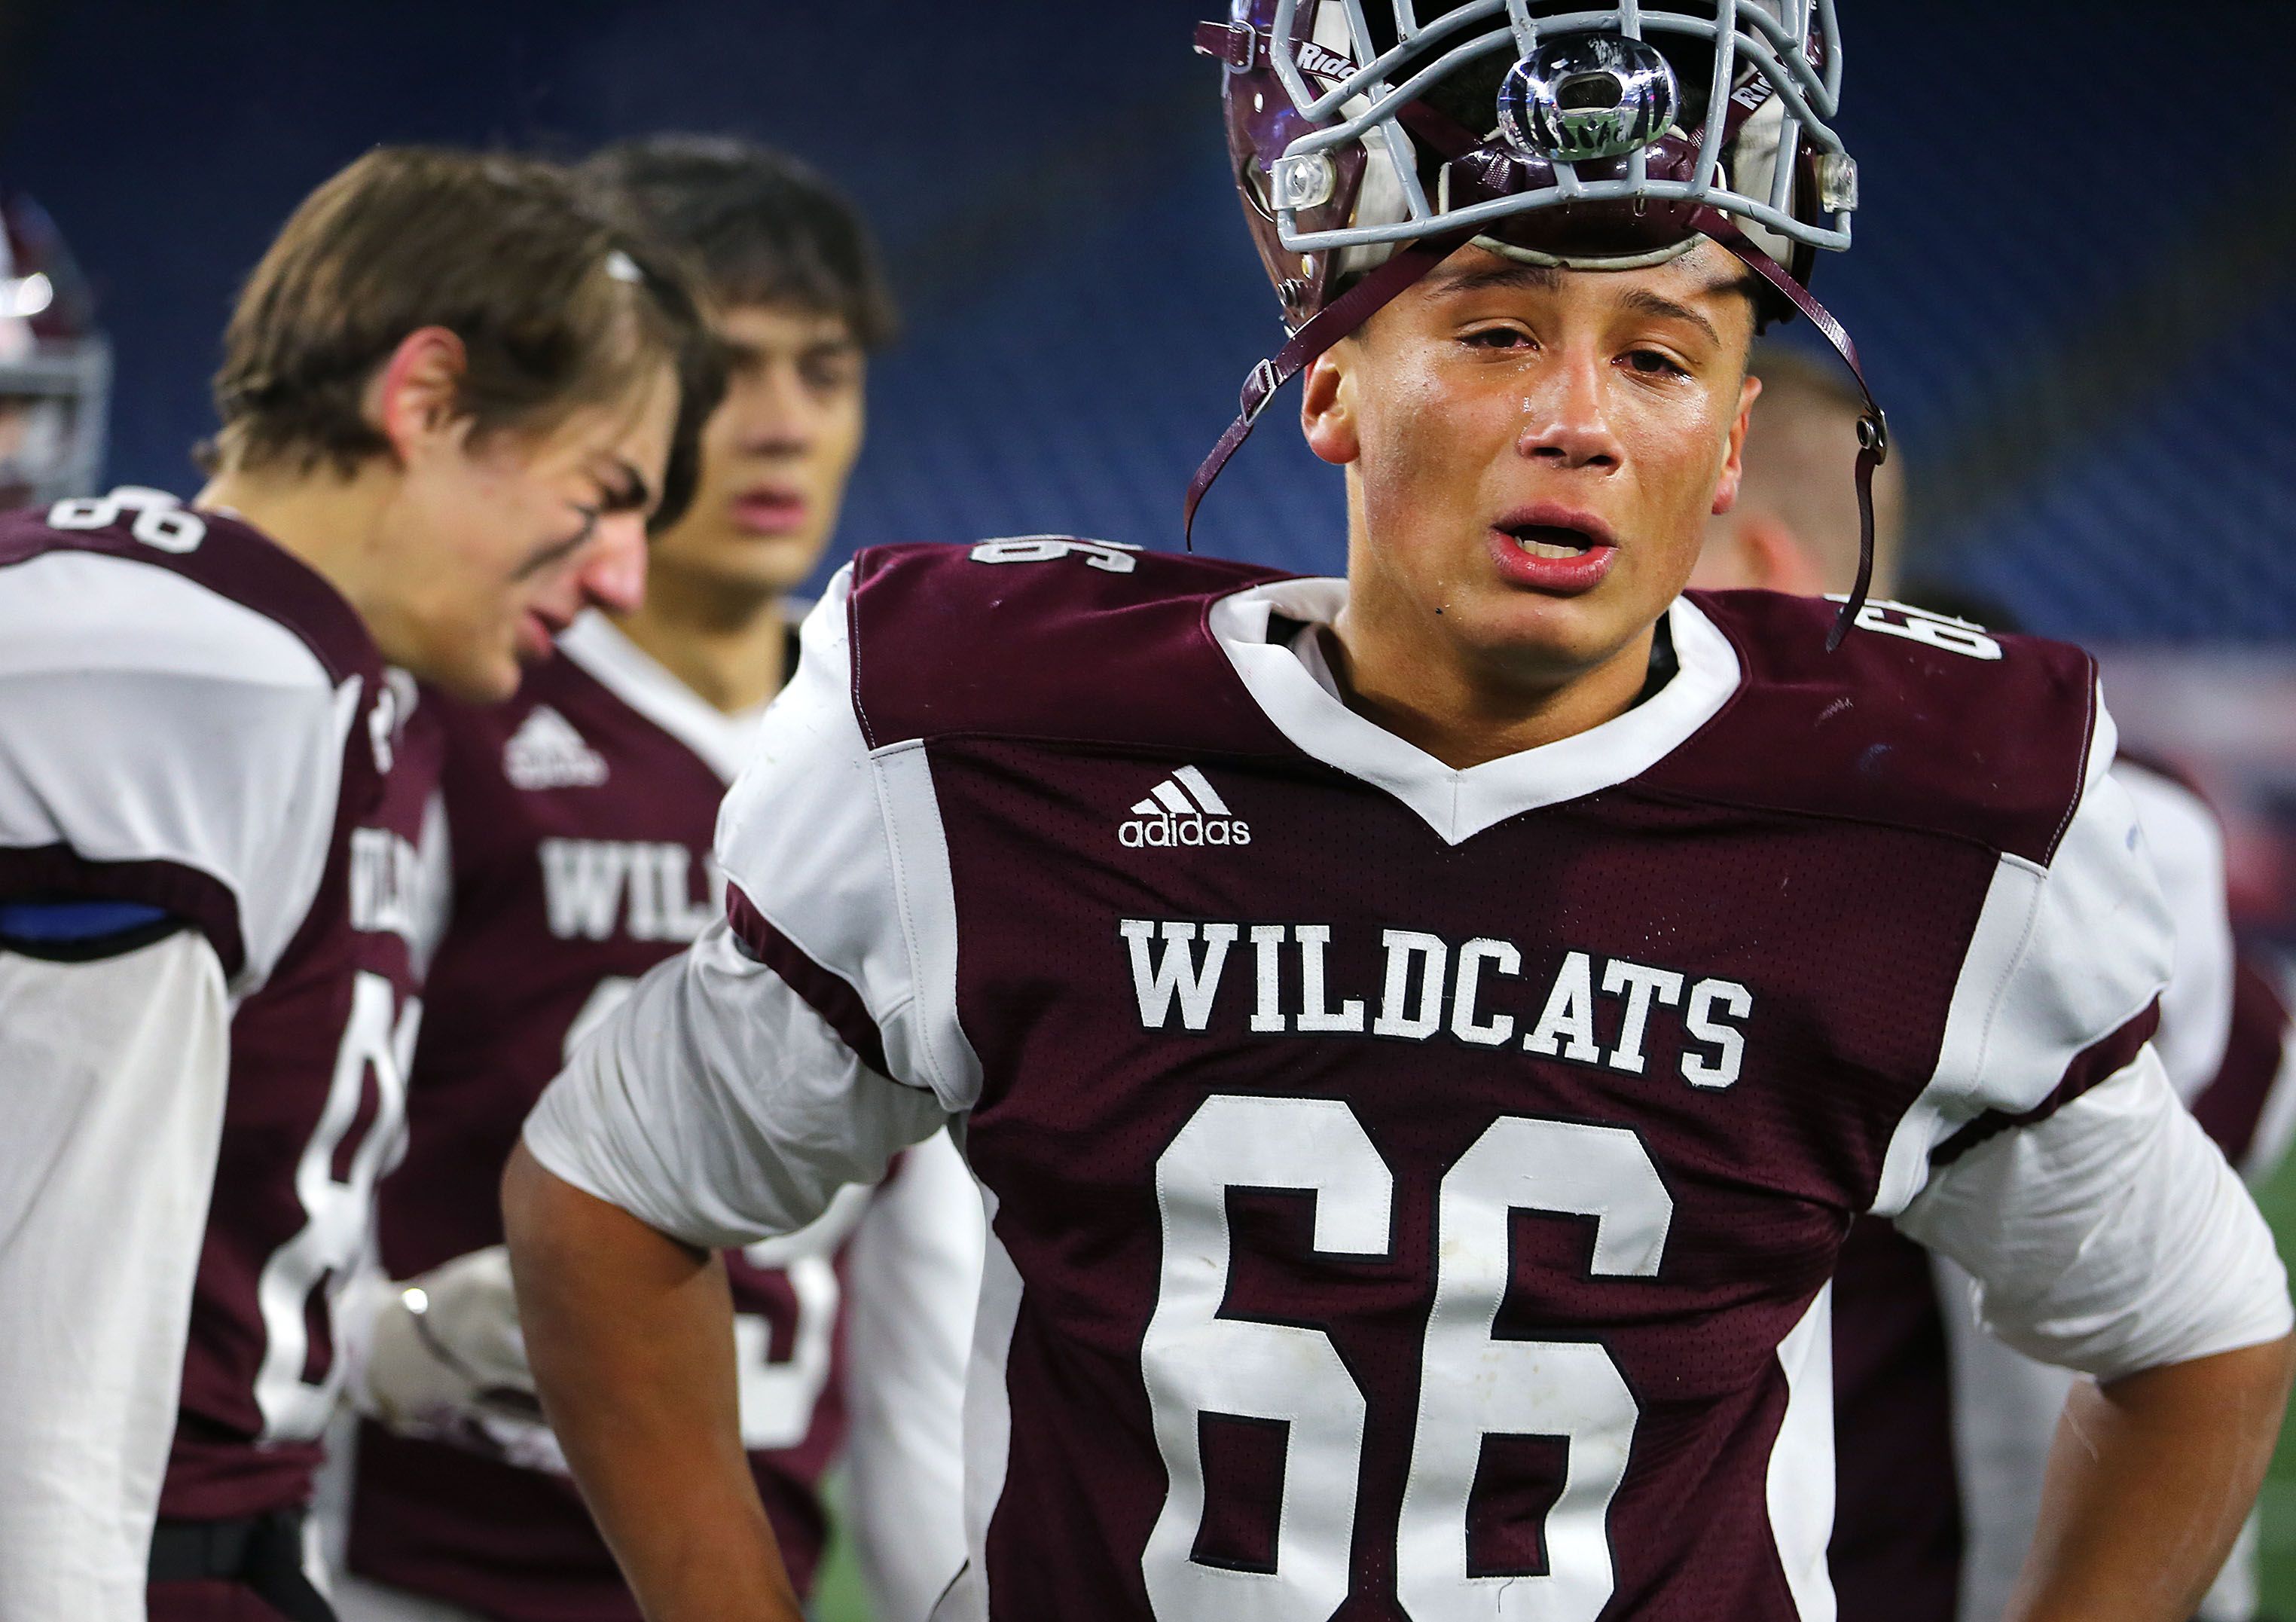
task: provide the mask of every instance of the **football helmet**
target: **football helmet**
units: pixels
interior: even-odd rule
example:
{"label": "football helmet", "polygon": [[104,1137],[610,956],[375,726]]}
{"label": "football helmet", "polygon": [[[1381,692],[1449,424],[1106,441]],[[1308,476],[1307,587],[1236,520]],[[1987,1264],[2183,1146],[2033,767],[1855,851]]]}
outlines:
{"label": "football helmet", "polygon": [[[1764,317],[1808,314],[1865,384],[1849,338],[1806,291],[1818,252],[1849,247],[1858,169],[1835,129],[1843,58],[1832,0],[1234,0],[1229,21],[1198,25],[1195,49],[1222,63],[1228,152],[1247,219],[1292,339],[1246,380],[1241,414],[1190,486],[1185,520],[1280,385],[1464,243],[1536,264],[1582,270],[1623,270],[1662,263],[1709,238],[1734,251],[1772,290]],[[1861,494],[1887,449],[1886,421],[1868,391],[1859,467]]]}
{"label": "football helmet", "polygon": [[42,504],[92,494],[98,489],[105,446],[111,363],[110,346],[94,326],[90,292],[61,235],[45,211],[25,195],[0,192],[0,509]]}

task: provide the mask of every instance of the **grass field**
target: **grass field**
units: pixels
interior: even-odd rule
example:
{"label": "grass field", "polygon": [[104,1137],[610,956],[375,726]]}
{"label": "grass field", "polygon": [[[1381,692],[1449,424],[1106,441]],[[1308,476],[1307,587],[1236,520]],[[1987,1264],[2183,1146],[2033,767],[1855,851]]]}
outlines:
{"label": "grass field", "polygon": [[[2281,1443],[2263,1490],[2262,1569],[2264,1610],[2270,1616],[2296,1618],[2296,1429],[2284,1428]],[[2296,1156],[2291,1157],[2270,1184],[2259,1192],[2259,1203],[2278,1238],[2283,1258],[2296,1255]]]}
{"label": "grass field", "polygon": [[[2261,1499],[2264,1511],[2262,1550],[2264,1605],[2267,1615],[2296,1620],[2296,1429],[2285,1433]],[[840,1541],[833,1549],[813,1610],[817,1622],[873,1622],[847,1544]],[[2292,1157],[2273,1183],[2259,1192],[2259,1202],[2280,1239],[2283,1255],[2296,1255],[2296,1157]]]}

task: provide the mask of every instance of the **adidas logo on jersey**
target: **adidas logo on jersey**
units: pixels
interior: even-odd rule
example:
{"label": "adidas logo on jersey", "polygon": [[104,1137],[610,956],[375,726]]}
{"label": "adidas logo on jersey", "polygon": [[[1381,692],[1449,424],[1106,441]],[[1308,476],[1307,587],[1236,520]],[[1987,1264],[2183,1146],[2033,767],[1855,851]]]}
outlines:
{"label": "adidas logo on jersey", "polygon": [[1200,770],[1191,766],[1181,767],[1155,787],[1149,797],[1129,807],[1133,815],[1119,827],[1119,842],[1128,848],[1222,845],[1243,846],[1251,841],[1249,823],[1232,815],[1229,808]]}
{"label": "adidas logo on jersey", "polygon": [[504,754],[504,774],[513,786],[525,791],[572,787],[594,787],[606,782],[609,769],[604,759],[559,712],[547,705],[536,708],[506,744]]}

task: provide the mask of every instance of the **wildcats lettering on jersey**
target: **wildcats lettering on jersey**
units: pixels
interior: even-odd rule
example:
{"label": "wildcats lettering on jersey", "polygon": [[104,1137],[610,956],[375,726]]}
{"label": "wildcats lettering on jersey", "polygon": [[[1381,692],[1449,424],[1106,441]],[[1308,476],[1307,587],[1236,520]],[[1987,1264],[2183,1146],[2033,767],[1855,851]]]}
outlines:
{"label": "wildcats lettering on jersey", "polygon": [[394,934],[412,942],[420,928],[422,896],[422,862],[417,845],[395,831],[383,828],[353,829],[350,838],[350,899],[352,927],[361,932]]}
{"label": "wildcats lettering on jersey", "polygon": [[[638,942],[691,942],[722,910],[723,881],[706,857],[698,859],[689,847],[676,842],[552,838],[542,840],[538,848],[549,929],[556,938],[604,940],[615,933],[618,917],[628,938]],[[702,894],[693,893],[693,872],[698,866],[702,873]]]}
{"label": "wildcats lettering on jersey", "polygon": [[1164,1030],[1177,1013],[1182,1029],[1206,1031],[1233,947],[1250,942],[1254,999],[1247,1027],[1254,1033],[1361,1034],[1421,1043],[1443,1033],[1465,1044],[1496,1049],[1511,1044],[1521,1026],[1521,1051],[1635,1075],[1646,1072],[1653,1006],[1680,1011],[1681,1045],[1676,1070],[1692,1085],[1719,1091],[1739,1079],[1746,1051],[1742,1023],[1754,1011],[1753,992],[1737,981],[1709,975],[1692,981],[1681,971],[1576,950],[1565,951],[1542,999],[1522,1001],[1510,1012],[1496,980],[1523,980],[1524,953],[1513,941],[1479,936],[1455,946],[1439,934],[1392,928],[1379,932],[1384,958],[1378,1014],[1366,1020],[1367,999],[1337,996],[1330,988],[1325,958],[1333,938],[1333,925],[1197,922],[1125,918],[1119,922],[1143,1029]]}

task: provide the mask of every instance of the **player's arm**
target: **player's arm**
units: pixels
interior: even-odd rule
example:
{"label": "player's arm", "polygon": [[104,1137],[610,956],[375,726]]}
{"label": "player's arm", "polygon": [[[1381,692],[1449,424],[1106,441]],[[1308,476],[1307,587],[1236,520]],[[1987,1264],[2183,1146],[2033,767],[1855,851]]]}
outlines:
{"label": "player's arm", "polygon": [[2125,1068],[2043,1122],[2004,1133],[1946,1168],[1899,1220],[1912,1235],[1952,1256],[1980,1280],[1979,1306],[1988,1330],[2026,1355],[2095,1375],[2075,1388],[2053,1447],[2039,1525],[2010,1615],[2019,1622],[2184,1622],[2215,1577],[2255,1497],[2276,1439],[2295,1359],[2285,1280],[2269,1233],[2240,1182],[2177,1099],[2149,1046]]}
{"label": "player's arm", "polygon": [[682,956],[659,966],[577,1054],[538,1105],[504,1181],[505,1228],[529,1356],[547,1417],[601,1528],[654,1622],[711,1622],[799,1617],[747,1462],[740,1432],[731,1308],[718,1250],[799,1230],[823,1212],[842,1184],[879,1181],[892,1153],[934,1133],[947,1118],[933,1094],[895,1083],[872,1069],[780,976],[748,954],[720,923]]}
{"label": "player's arm", "polygon": [[[2148,1035],[2152,998],[2167,975],[2169,927],[2125,792],[2097,770],[2046,874],[2004,867],[1964,971],[1984,1019],[1948,1036],[1942,1077],[1958,1053],[1969,1055],[1971,1085],[1947,1107],[1959,1119],[1921,1152],[1930,1164],[1925,1185],[1897,1218],[1908,1234],[1952,1257],[1976,1279],[1979,1315],[1993,1334],[2026,1356],[2095,1376],[2067,1409],[2052,1461],[2042,1522],[2010,1614],[2020,1622],[2184,1622],[2217,1573],[2257,1493],[2289,1386],[2292,1315],[2285,1278],[2269,1233],[2242,1184],[2179,1101]],[[1988,955],[1996,940],[2015,943],[2004,957]]]}
{"label": "player's arm", "polygon": [[722,1265],[712,1252],[685,1245],[543,1168],[522,1145],[515,1151],[504,1179],[504,1216],[534,1371],[550,1420],[591,1509],[647,1615],[665,1622],[800,1622],[802,1613],[790,1585],[740,1438],[731,1304]]}
{"label": "player's arm", "polygon": [[2101,1385],[2085,1381],[2074,1387],[2053,1446],[2035,1542],[2009,1614],[2015,1622],[2114,1622],[2120,1618],[2180,1619],[2194,1614],[2247,1517],[2275,1447],[2296,1361],[2296,1348],[2284,1337],[2268,1343],[2150,1369]]}
{"label": "player's arm", "polygon": [[[733,885],[731,917],[640,980],[622,1006],[579,1047],[526,1123],[523,1162],[508,1184],[507,1229],[530,1353],[543,1400],[586,1494],[656,1622],[784,1615],[764,1520],[742,1458],[725,1287],[698,1256],[800,1231],[846,1185],[880,1182],[894,1152],[929,1138],[978,1094],[978,1061],[954,1023],[954,904],[947,895],[947,857],[921,750],[873,751],[852,709],[846,572],[805,623],[805,658],[767,718],[757,752],[720,812],[718,856]],[[684,1503],[711,1530],[700,1539],[645,1507],[666,1457],[698,1460]],[[709,1538],[738,1540],[718,1555],[726,1589],[699,1585],[691,1568]],[[697,1385],[709,1390],[639,1392],[636,1380]],[[583,1207],[542,1175],[609,1208]]]}

